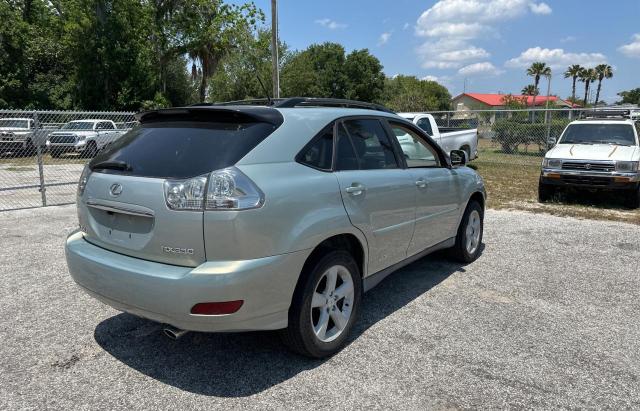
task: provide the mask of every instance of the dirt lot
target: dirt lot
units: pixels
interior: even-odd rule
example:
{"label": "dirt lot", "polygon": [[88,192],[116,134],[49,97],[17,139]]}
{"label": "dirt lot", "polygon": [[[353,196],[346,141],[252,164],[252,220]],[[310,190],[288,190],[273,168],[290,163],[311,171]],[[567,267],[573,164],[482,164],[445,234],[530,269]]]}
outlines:
{"label": "dirt lot", "polygon": [[486,220],[485,247],[479,261],[463,267],[439,255],[422,259],[391,276],[365,296],[362,315],[350,344],[339,354],[325,361],[312,361],[286,352],[274,333],[216,334],[191,333],[175,343],[163,337],[157,324],[120,313],[91,299],[75,286],[65,269],[63,240],[77,225],[73,206],[0,213],[0,409],[113,409],[118,408],[165,409],[346,409],[371,407],[401,409],[424,408],[640,408],[640,294],[638,226],[615,222],[582,220],[530,213],[489,210]]}

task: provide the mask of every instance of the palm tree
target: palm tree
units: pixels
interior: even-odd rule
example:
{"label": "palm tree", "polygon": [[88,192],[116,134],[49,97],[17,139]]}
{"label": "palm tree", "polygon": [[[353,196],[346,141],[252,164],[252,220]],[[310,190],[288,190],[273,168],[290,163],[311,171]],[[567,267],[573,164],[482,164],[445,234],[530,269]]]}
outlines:
{"label": "palm tree", "polygon": [[526,96],[536,96],[539,94],[539,90],[535,87],[536,86],[531,84],[526,86],[522,89],[521,93]]}
{"label": "palm tree", "polygon": [[598,76],[594,68],[583,68],[579,75],[579,80],[585,83],[584,106],[586,107],[588,103],[588,99],[589,89],[591,82],[597,80]]}
{"label": "palm tree", "polygon": [[[534,77],[534,86],[535,90],[538,90],[538,87],[541,76],[547,76],[551,75],[551,68],[543,62],[534,62],[527,70],[527,75]],[[536,102],[536,93],[533,96],[533,103],[534,109]]]}
{"label": "palm tree", "polygon": [[575,65],[570,65],[564,73],[564,77],[567,78],[572,78],[572,105],[575,101],[576,87],[576,82],[580,74],[580,73],[583,69],[583,67],[577,64],[573,64]]}
{"label": "palm tree", "polygon": [[595,67],[595,71],[597,74],[598,85],[596,95],[595,101],[594,105],[597,106],[599,99],[601,89],[601,85],[604,78],[608,79],[613,77],[613,70],[611,66],[606,64],[600,64]]}

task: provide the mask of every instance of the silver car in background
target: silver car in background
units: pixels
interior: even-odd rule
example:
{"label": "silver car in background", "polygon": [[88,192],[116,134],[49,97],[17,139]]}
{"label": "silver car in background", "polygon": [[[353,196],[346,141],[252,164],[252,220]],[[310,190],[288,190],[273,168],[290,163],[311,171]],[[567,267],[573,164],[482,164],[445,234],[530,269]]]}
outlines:
{"label": "silver car in background", "polygon": [[[475,261],[481,250],[485,193],[482,179],[470,168],[464,167],[465,153],[457,152],[448,155],[417,126],[379,106],[351,101],[298,98],[277,101],[268,106],[242,104],[201,106],[151,111],[138,116],[142,124],[100,152],[85,168],[78,187],[79,230],[67,237],[66,256],[71,277],[89,294],[119,310],[162,323],[166,334],[176,339],[188,331],[216,332],[281,329],[284,342],[296,352],[317,358],[333,354],[342,347],[361,307],[362,294],[395,270],[435,250],[451,248],[453,256],[463,262]],[[411,150],[403,151],[408,137],[412,142]]]}

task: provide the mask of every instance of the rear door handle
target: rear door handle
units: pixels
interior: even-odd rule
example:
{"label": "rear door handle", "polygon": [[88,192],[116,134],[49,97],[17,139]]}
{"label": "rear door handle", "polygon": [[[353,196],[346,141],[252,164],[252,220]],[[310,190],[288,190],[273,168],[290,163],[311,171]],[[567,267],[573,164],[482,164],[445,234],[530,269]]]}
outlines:
{"label": "rear door handle", "polygon": [[423,180],[425,179],[420,179],[415,182],[415,183],[418,188],[423,188],[427,187],[427,181]]}
{"label": "rear door handle", "polygon": [[350,186],[345,188],[346,192],[355,196],[360,195],[366,190],[365,186],[361,184],[357,183],[354,183]]}

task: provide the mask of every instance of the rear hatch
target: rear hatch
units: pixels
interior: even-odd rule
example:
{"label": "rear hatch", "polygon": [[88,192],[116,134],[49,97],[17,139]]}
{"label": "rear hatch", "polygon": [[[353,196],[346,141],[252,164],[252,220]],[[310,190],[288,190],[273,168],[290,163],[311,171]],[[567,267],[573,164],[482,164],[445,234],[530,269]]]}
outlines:
{"label": "rear hatch", "polygon": [[233,165],[275,130],[283,122],[279,111],[268,108],[244,108],[194,107],[192,108],[161,110],[142,114],[140,127],[133,129],[97,155],[88,165],[86,186],[78,199],[79,220],[86,240],[100,247],[126,255],[157,262],[186,266],[197,266],[206,260],[203,230],[203,205],[192,201],[185,203],[185,210],[168,206],[166,191],[177,183],[197,180],[206,183],[209,173]]}

